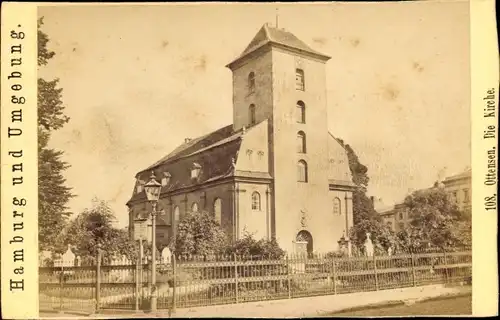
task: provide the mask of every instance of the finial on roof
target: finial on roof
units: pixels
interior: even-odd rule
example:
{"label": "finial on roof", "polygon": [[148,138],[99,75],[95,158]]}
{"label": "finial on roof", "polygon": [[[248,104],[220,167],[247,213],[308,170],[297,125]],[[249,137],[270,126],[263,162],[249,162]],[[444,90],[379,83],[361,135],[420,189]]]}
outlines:
{"label": "finial on roof", "polygon": [[276,8],[276,16],[275,14],[276,18],[276,23],[275,27],[278,28],[279,26],[279,8]]}

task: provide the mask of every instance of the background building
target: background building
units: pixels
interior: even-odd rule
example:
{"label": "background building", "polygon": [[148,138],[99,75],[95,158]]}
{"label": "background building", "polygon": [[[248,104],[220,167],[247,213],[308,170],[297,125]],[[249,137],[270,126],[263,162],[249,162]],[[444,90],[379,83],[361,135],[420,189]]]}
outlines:
{"label": "background building", "polygon": [[469,168],[463,172],[452,176],[446,177],[442,182],[444,185],[444,187],[450,198],[450,200],[456,204],[460,210],[471,210],[471,169]]}
{"label": "background building", "polygon": [[[464,172],[444,178],[440,183],[449,197],[450,201],[456,204],[460,211],[471,210],[471,169],[467,168]],[[406,227],[411,221],[406,208],[402,202],[393,206],[382,208],[378,211],[385,223],[391,227],[393,231],[398,232]]]}
{"label": "background building", "polygon": [[146,216],[150,209],[142,187],[153,171],[163,186],[159,206],[165,213],[158,229],[158,242],[160,247],[167,244],[172,234],[172,220],[177,221],[186,213],[204,210],[210,211],[232,239],[240,239],[246,231],[258,238],[276,238],[281,247],[290,252],[323,252],[337,249],[339,239],[352,227],[352,181],[346,151],[328,130],[327,121],[326,82],[325,65],[329,57],[312,49],[288,31],[264,25],[239,57],[226,66],[233,72],[233,124],[196,139],[190,139],[162,159],[137,174],[133,197],[128,201],[130,231],[132,236],[134,219]]}

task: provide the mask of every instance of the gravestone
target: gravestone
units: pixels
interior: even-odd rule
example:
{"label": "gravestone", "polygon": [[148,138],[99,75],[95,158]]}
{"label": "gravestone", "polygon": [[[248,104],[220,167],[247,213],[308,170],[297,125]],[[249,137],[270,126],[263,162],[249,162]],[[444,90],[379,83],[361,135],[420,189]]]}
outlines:
{"label": "gravestone", "polygon": [[54,266],[59,267],[71,267],[75,265],[75,261],[76,255],[72,252],[70,243],[68,246],[67,251],[60,257],[54,260]]}
{"label": "gravestone", "polygon": [[364,244],[365,250],[365,255],[370,257],[373,256],[374,252],[374,249],[373,244],[370,238],[371,234],[370,233],[366,233],[366,237],[367,237]]}
{"label": "gravestone", "polygon": [[161,255],[161,260],[162,264],[163,264],[167,265],[171,263],[171,252],[169,248],[167,247],[166,247],[162,250]]}
{"label": "gravestone", "polygon": [[295,244],[296,251],[296,256],[292,259],[291,268],[293,273],[304,273],[305,271],[305,260],[307,257],[307,246],[308,242],[306,241],[296,241]]}

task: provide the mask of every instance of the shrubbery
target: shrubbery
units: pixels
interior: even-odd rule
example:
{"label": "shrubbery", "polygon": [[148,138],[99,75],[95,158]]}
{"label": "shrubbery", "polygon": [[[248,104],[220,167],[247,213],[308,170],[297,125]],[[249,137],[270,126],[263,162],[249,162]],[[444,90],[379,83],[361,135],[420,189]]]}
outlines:
{"label": "shrubbery", "polygon": [[245,236],[227,247],[225,251],[226,254],[235,254],[241,257],[257,257],[257,258],[270,260],[281,259],[285,256],[285,251],[279,247],[278,242],[274,238],[270,240],[264,239],[257,240],[253,238],[253,234],[246,233]]}

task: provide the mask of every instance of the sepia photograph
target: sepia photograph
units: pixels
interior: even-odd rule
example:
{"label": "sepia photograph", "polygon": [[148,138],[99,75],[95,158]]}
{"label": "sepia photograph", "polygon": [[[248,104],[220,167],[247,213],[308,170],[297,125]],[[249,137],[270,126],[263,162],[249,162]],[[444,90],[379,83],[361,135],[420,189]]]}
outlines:
{"label": "sepia photograph", "polygon": [[[310,3],[217,3],[37,5],[38,308],[40,318],[233,317],[263,317],[272,318],[472,315],[472,181],[471,90],[471,20],[469,1],[389,1]],[[494,105],[497,98],[495,86],[489,97]],[[490,182],[497,183],[496,171]]]}

